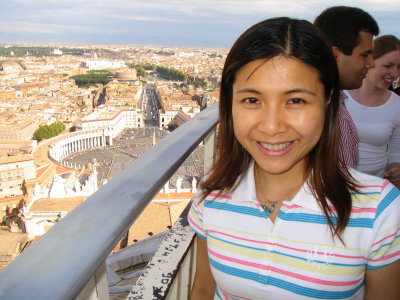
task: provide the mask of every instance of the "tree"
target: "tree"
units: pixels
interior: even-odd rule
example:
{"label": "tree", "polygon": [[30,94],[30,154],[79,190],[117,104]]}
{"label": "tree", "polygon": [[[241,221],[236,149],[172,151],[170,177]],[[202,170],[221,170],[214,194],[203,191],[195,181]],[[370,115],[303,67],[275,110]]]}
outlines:
{"label": "tree", "polygon": [[147,75],[147,74],[146,70],[142,67],[138,66],[140,67],[136,67],[137,75],[141,77],[146,77]]}
{"label": "tree", "polygon": [[33,135],[33,139],[39,141],[53,137],[65,130],[65,125],[61,122],[56,122],[49,125],[42,125],[35,131]]}
{"label": "tree", "polygon": [[82,75],[78,75],[72,76],[70,78],[75,80],[76,85],[80,87],[82,87],[99,84],[99,83],[104,84],[106,84],[111,81],[110,77],[114,74],[106,70],[93,70],[91,71],[90,71],[86,74]]}

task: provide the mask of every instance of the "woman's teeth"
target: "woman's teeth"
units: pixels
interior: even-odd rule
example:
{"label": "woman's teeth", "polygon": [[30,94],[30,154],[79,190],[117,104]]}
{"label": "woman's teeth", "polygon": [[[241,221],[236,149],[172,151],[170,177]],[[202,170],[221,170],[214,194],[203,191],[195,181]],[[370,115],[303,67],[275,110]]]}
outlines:
{"label": "woman's teeth", "polygon": [[288,147],[293,143],[291,142],[287,142],[285,143],[279,144],[275,144],[259,143],[266,149],[272,151],[278,151],[284,149]]}

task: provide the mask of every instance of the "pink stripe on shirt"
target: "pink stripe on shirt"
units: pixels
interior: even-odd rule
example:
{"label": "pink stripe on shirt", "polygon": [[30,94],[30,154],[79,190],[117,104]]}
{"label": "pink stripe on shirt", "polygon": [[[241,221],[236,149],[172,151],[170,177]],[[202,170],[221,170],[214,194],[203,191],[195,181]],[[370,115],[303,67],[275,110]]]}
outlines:
{"label": "pink stripe on shirt", "polygon": [[296,278],[301,280],[315,283],[320,284],[332,286],[343,286],[352,285],[359,282],[359,280],[347,281],[329,281],[302,275],[296,273],[283,270],[279,268],[272,267],[268,265],[253,263],[242,260],[232,258],[218,253],[214,251],[209,248],[208,250],[209,254],[213,255],[213,256],[223,260],[235,263],[252,267],[265,270],[269,270],[273,272]]}
{"label": "pink stripe on shirt", "polygon": [[[222,236],[227,236],[232,238],[236,240],[252,242],[260,244],[269,245],[271,246],[276,245],[276,246],[295,251],[300,252],[306,253],[308,250],[301,249],[287,246],[283,244],[272,242],[267,242],[256,240],[244,238],[239,237],[224,233],[225,232],[216,231],[212,230],[208,230],[209,233],[216,233]],[[365,257],[363,256],[352,256],[336,254],[332,254],[332,256],[345,258],[354,259],[365,259]],[[316,254],[320,255],[324,255],[326,253],[322,252],[316,252]]]}

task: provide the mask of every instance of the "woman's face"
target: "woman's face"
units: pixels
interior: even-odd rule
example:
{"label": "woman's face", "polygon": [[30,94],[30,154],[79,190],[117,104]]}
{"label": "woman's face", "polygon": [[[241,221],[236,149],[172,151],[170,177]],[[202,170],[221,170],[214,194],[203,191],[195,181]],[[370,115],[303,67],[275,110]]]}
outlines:
{"label": "woman's face", "polygon": [[250,62],[237,71],[235,81],[233,85],[232,114],[235,136],[240,143],[250,154],[255,160],[258,166],[269,175],[290,174],[297,176],[303,176],[305,168],[305,161],[310,152],[319,141],[323,129],[326,103],[324,95],[324,88],[318,77],[318,73],[315,69],[296,59],[282,56],[278,56],[268,60],[261,59]]}
{"label": "woman's face", "polygon": [[395,79],[400,76],[400,50],[394,50],[396,51],[391,51],[375,60],[375,67],[369,70],[366,80],[380,89],[384,89],[384,90],[388,89]]}

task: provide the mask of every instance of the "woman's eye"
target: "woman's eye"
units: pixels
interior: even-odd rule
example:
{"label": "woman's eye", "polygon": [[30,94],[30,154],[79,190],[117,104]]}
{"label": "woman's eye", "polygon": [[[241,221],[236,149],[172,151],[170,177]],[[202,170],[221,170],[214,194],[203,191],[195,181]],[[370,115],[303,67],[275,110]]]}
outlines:
{"label": "woman's eye", "polygon": [[259,100],[256,98],[247,98],[243,100],[245,101],[243,102],[251,104],[255,104],[259,103]]}
{"label": "woman's eye", "polygon": [[302,99],[300,98],[299,98],[293,98],[289,100],[289,103],[292,104],[302,104],[306,102]]}

